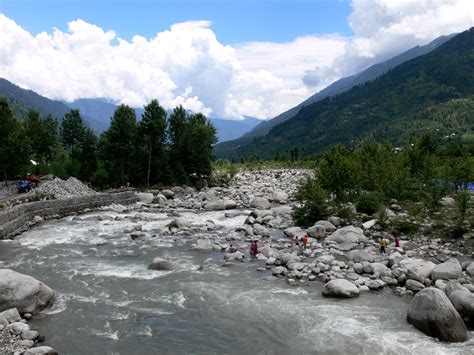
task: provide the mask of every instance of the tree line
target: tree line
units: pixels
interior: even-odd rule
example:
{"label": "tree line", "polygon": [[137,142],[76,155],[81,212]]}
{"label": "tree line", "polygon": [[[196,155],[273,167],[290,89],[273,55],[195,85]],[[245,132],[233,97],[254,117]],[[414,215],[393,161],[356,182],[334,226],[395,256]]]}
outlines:
{"label": "tree line", "polygon": [[[11,180],[29,173],[45,174],[50,173],[63,178],[74,176],[101,188],[119,186],[130,184],[134,186],[147,186],[159,184],[192,183],[194,179],[211,175],[212,150],[216,140],[216,130],[207,118],[200,113],[189,113],[181,106],[176,107],[169,116],[157,100],[153,100],[146,105],[140,121],[136,119],[135,111],[127,105],[120,105],[113,114],[109,128],[98,137],[84,122],[79,110],[73,109],[66,113],[60,125],[52,116],[41,117],[37,111],[30,109],[25,120],[14,117],[8,101],[0,97],[0,167],[3,180]],[[31,159],[40,164],[36,166],[31,165]]]}

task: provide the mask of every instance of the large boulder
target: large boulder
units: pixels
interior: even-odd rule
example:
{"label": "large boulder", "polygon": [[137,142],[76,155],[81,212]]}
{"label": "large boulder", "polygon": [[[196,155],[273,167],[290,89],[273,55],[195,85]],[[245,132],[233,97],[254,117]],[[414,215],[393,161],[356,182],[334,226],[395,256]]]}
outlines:
{"label": "large boulder", "polygon": [[313,238],[318,239],[323,239],[326,235],[326,228],[322,225],[315,225],[307,229],[307,234]]}
{"label": "large boulder", "polygon": [[401,260],[399,264],[403,268],[407,270],[407,278],[410,279],[416,280],[423,283],[425,278],[430,278],[432,272],[436,265],[430,261],[420,259],[406,258],[408,259]]}
{"label": "large boulder", "polygon": [[27,350],[22,354],[27,355],[43,354],[46,355],[58,355],[58,352],[56,351],[52,348],[48,346],[42,346],[38,347],[35,347]]}
{"label": "large boulder", "polygon": [[286,204],[288,200],[288,194],[283,191],[279,190],[275,190],[272,195],[271,200],[274,202],[282,204]]}
{"label": "large boulder", "polygon": [[0,311],[9,310],[7,309],[16,308],[20,314],[26,313],[37,314],[54,302],[54,291],[46,285],[30,276],[19,273],[9,269],[0,269]]}
{"label": "large boulder", "polygon": [[407,317],[407,321],[421,331],[430,336],[435,337],[442,341],[451,342],[462,342],[468,340],[468,331],[461,317],[456,310],[447,297],[444,292],[436,288],[428,287],[417,293],[411,301],[408,310]]}
{"label": "large boulder", "polygon": [[337,230],[325,239],[328,241],[334,241],[341,244],[344,243],[357,243],[364,242],[367,240],[362,230],[362,229],[352,226],[347,226]]}
{"label": "large boulder", "polygon": [[474,262],[472,262],[466,269],[466,271],[470,276],[474,276]]}
{"label": "large boulder", "polygon": [[256,197],[250,201],[250,207],[260,209],[266,210],[270,208],[271,207],[270,203],[266,198],[260,197]]}
{"label": "large boulder", "polygon": [[323,220],[319,220],[313,225],[316,226],[322,226],[325,228],[326,232],[330,233],[335,231],[336,230],[336,226],[332,223],[329,221]]}
{"label": "large boulder", "polygon": [[474,296],[471,292],[459,291],[460,290],[450,293],[449,299],[457,311],[464,317],[468,319],[471,324],[474,324]]}
{"label": "large boulder", "polygon": [[373,273],[378,277],[382,277],[383,276],[387,277],[391,277],[392,275],[391,269],[390,269],[381,263],[373,263],[372,266]]}
{"label": "large boulder", "polygon": [[459,279],[462,275],[462,268],[458,260],[454,258],[452,258],[443,263],[436,265],[432,272],[431,277],[434,280],[442,279],[446,280],[453,279]]}
{"label": "large boulder", "polygon": [[213,248],[213,246],[211,240],[207,239],[198,239],[194,245],[193,244],[193,249],[196,250],[206,250],[204,251],[212,250]]}
{"label": "large boulder", "polygon": [[268,229],[265,227],[257,223],[256,222],[253,226],[253,231],[255,235],[259,235],[263,237],[270,237],[270,233]]}
{"label": "large boulder", "polygon": [[290,227],[284,230],[284,234],[289,237],[295,239],[301,239],[307,234],[299,227]]}
{"label": "large boulder", "polygon": [[237,208],[237,203],[234,201],[229,199],[225,199],[227,200],[224,200],[225,208],[227,210],[229,210]]}
{"label": "large boulder", "polygon": [[149,193],[139,192],[140,193],[136,193],[137,197],[138,197],[139,201],[144,203],[149,204],[153,203],[154,199],[154,197],[153,193]]}
{"label": "large boulder", "polygon": [[180,229],[185,228],[189,228],[191,225],[191,223],[187,220],[183,218],[175,218],[170,222],[168,226],[169,230],[172,230],[173,228]]}
{"label": "large boulder", "polygon": [[388,260],[389,266],[392,266],[400,263],[405,257],[402,255],[397,251],[392,253],[391,253]]}
{"label": "large boulder", "polygon": [[322,292],[323,295],[327,297],[348,298],[352,298],[358,296],[360,292],[356,285],[349,281],[344,279],[336,279],[330,281],[324,285]]}
{"label": "large boulder", "polygon": [[167,271],[174,270],[175,267],[173,263],[167,260],[157,257],[156,259],[155,257],[149,266],[148,269],[153,270],[158,270]]}
{"label": "large boulder", "polygon": [[348,259],[355,262],[356,263],[365,262],[363,261],[372,262],[375,260],[375,256],[367,251],[368,250],[352,250],[347,253],[347,255]]}
{"label": "large boulder", "polygon": [[226,206],[225,201],[221,200],[211,200],[207,202],[204,207],[207,210],[212,211],[216,211],[225,210],[226,208]]}

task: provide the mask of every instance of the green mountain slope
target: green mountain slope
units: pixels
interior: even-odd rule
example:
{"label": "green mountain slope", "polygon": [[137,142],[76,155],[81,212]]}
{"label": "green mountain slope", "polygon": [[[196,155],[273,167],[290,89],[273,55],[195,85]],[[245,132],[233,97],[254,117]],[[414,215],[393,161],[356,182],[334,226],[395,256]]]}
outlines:
{"label": "green mountain slope", "polygon": [[406,143],[413,136],[429,130],[436,130],[441,135],[455,134],[469,137],[474,128],[474,117],[472,113],[474,102],[474,28],[456,36],[432,52],[403,63],[375,80],[355,87],[346,92],[303,107],[296,116],[272,128],[267,135],[255,138],[250,142],[222,155],[228,157],[247,157],[255,154],[265,158],[270,158],[291,148],[297,147],[301,151],[312,153],[322,151],[335,144],[353,144],[366,139],[373,139],[379,141],[388,140],[396,144]]}
{"label": "green mountain slope", "polygon": [[[31,109],[37,110],[44,117],[50,115],[61,122],[65,114],[72,109],[70,107],[59,101],[51,100],[38,94],[31,90],[25,90],[3,78],[0,78],[0,97],[6,97],[10,103],[15,116],[21,118],[26,118],[28,110]],[[84,120],[88,126],[97,131],[97,129],[99,122],[93,118],[83,115]]]}
{"label": "green mountain slope", "polygon": [[324,99],[347,91],[356,86],[375,79],[391,70],[402,63],[428,53],[437,48],[453,37],[453,35],[439,37],[428,44],[423,46],[417,46],[383,62],[373,65],[357,74],[347,77],[339,79],[324,89],[318,92],[296,106],[288,110],[269,120],[261,122],[260,124],[240,137],[232,141],[220,144],[215,149],[218,155],[227,154],[238,147],[250,143],[253,138],[265,135],[275,126],[288,120],[297,115],[301,108]]}

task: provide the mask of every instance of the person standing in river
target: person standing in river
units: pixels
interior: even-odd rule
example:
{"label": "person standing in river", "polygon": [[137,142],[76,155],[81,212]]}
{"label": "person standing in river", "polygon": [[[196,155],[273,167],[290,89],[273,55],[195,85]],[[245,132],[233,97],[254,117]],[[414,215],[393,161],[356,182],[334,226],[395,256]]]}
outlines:
{"label": "person standing in river", "polygon": [[256,258],[256,257],[258,253],[258,247],[257,242],[255,239],[252,243],[251,247],[250,248],[250,253],[252,258]]}
{"label": "person standing in river", "polygon": [[400,247],[400,235],[398,231],[394,231],[393,233],[394,237],[395,245],[396,248]]}

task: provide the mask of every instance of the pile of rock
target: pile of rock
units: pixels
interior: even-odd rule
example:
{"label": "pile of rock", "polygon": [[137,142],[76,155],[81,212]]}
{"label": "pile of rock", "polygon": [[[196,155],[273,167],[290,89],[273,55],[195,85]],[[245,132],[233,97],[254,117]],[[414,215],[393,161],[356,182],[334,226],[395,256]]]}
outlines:
{"label": "pile of rock", "polygon": [[34,195],[34,194],[43,196],[47,196],[51,198],[58,199],[95,194],[96,192],[80,181],[74,177],[70,177],[69,179],[65,180],[55,177],[54,179],[46,181],[40,183],[39,187],[29,192],[29,194]]}

